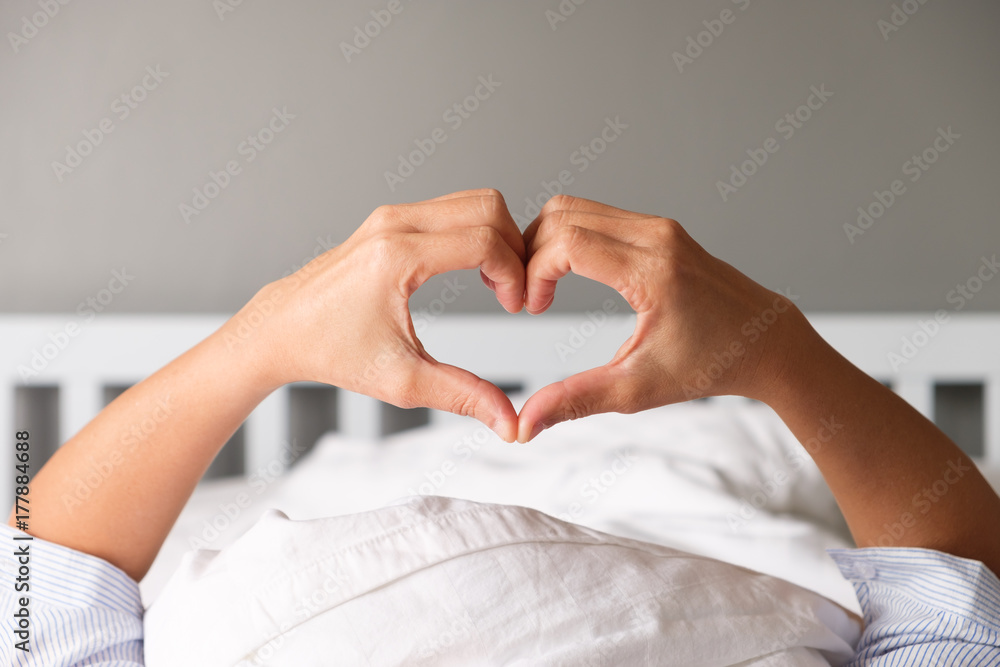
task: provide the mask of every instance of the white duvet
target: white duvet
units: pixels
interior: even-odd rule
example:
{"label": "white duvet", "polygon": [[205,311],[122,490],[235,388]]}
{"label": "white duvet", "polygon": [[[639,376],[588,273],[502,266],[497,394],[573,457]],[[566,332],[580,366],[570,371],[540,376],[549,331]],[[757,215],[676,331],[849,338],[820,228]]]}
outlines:
{"label": "white duvet", "polygon": [[[746,665],[837,664],[858,629],[847,612],[858,612],[856,597],[824,549],[852,546],[843,519],[817,469],[783,424],[768,407],[745,400],[727,400],[676,405],[635,415],[602,415],[557,426],[527,445],[508,445],[471,420],[413,430],[376,443],[329,434],[283,476],[279,459],[245,479],[203,484],[188,505],[141,587],[147,606],[160,597],[147,614],[148,649],[171,648],[170,639],[196,618],[213,627],[212,619],[253,611],[250,620],[199,639],[230,657],[256,646],[282,611],[276,601],[257,599],[257,582],[298,562],[279,544],[295,540],[299,559],[331,545],[342,546],[371,517],[382,523],[407,496],[426,496],[432,508],[446,502],[431,495],[526,507],[625,539],[608,538],[610,548],[631,544],[627,538],[669,548],[662,551],[650,546],[639,556],[628,548],[610,561],[627,569],[601,581],[602,565],[592,555],[566,552],[552,556],[554,562],[581,563],[583,578],[599,586],[619,581],[641,589],[641,580],[628,581],[629,573],[666,555],[668,577],[689,576],[701,594],[671,608],[666,618],[632,616],[627,630],[656,628],[630,645],[615,629],[616,618],[603,625],[616,648],[649,647],[668,631],[689,649],[697,636],[721,652],[702,663],[681,656],[675,664],[725,664],[735,655],[753,655]],[[395,557],[408,562],[410,547],[405,544],[379,563],[389,570],[371,572],[366,591],[348,608],[339,603],[309,618],[313,629],[285,642],[280,656],[309,656],[319,635],[338,651],[374,651],[381,658],[360,664],[414,664],[430,644],[469,639],[471,625],[460,623],[464,612],[439,594],[456,572],[416,568],[408,571],[402,597],[414,606],[389,601],[389,589],[370,582],[390,575]],[[772,630],[750,641],[755,632],[728,632],[717,588],[707,584],[716,574],[731,589],[761,593],[753,620]],[[569,657],[562,663],[556,646],[545,660],[513,664],[581,664],[570,647],[588,638],[564,632]],[[540,609],[548,609],[539,597],[555,578],[541,572],[522,581]],[[768,576],[755,580],[761,585],[745,587],[757,575],[675,552],[671,548],[706,556],[798,584],[792,587]],[[285,613],[316,582],[307,577],[286,604]],[[542,515],[520,513],[524,528],[549,525]],[[426,643],[415,648],[393,644],[402,636]],[[431,664],[444,664],[451,651],[435,651]],[[796,645],[784,639],[790,626],[803,641]],[[331,664],[330,662],[291,661],[250,664]],[[753,600],[735,595],[732,602],[744,609]],[[521,562],[514,546],[509,545],[509,564]],[[432,551],[444,538],[426,540],[424,551]],[[503,605],[490,606],[490,612],[507,613]],[[472,560],[469,572],[486,565]],[[360,618],[383,619],[357,625]],[[241,637],[239,628],[253,627]]]}
{"label": "white duvet", "polygon": [[190,554],[145,616],[145,656],[148,667],[217,667],[438,666],[692,667],[841,665],[851,658],[860,633],[859,621],[826,598],[777,578],[669,548],[603,534],[524,508],[421,495],[374,511],[298,522],[270,511],[244,535],[221,551],[203,550]]}
{"label": "white duvet", "polygon": [[471,420],[413,430],[375,444],[328,434],[286,474],[276,479],[272,473],[281,469],[280,460],[244,479],[203,484],[184,512],[141,588],[147,606],[156,596],[185,551],[193,547],[216,549],[232,542],[270,508],[277,508],[297,520],[369,511],[411,494],[428,494],[531,507],[560,518],[609,533],[687,550],[781,577],[822,594],[853,611],[858,609],[853,591],[823,549],[850,546],[849,537],[833,498],[812,462],[774,413],[766,406],[741,400],[681,404],[634,415],[600,415],[556,426],[527,445],[508,445]]}

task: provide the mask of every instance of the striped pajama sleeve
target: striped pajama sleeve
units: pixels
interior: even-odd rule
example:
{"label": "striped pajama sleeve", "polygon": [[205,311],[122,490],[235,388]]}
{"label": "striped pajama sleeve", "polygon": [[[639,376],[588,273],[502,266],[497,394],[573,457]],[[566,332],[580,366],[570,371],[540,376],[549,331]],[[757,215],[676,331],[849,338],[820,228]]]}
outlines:
{"label": "striped pajama sleeve", "polygon": [[[4,639],[0,649],[0,663],[7,665],[57,667],[71,666],[134,667],[143,665],[143,611],[138,585],[122,571],[103,560],[41,539],[27,539],[24,533],[4,525],[0,529],[0,557],[4,579],[0,587],[0,607],[3,611]],[[27,609],[27,627],[22,629],[23,609]],[[16,584],[27,585],[27,590],[17,590]]]}
{"label": "striped pajama sleeve", "polygon": [[867,548],[850,550],[829,550],[843,575],[854,587],[864,615],[865,628],[851,666],[893,667],[897,666],[1000,667],[1000,580],[982,563],[926,549],[900,548]]}

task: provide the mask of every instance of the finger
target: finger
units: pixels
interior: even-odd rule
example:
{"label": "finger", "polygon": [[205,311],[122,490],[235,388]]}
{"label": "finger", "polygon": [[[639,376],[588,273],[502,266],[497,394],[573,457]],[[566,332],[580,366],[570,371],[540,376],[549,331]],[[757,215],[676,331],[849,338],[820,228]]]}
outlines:
{"label": "finger", "polygon": [[565,380],[548,385],[531,396],[522,408],[518,420],[517,438],[520,443],[528,442],[544,429],[561,422],[604,412],[619,411],[635,411],[629,408],[631,383],[625,371],[619,366],[605,365],[571,376]]}
{"label": "finger", "polygon": [[525,257],[523,236],[510,214],[502,195],[497,190],[484,190],[479,194],[462,196],[458,193],[434,200],[404,205],[397,207],[402,218],[402,222],[414,231],[428,232],[445,231],[459,227],[469,227],[490,226],[495,228],[507,243],[523,261]]}
{"label": "finger", "polygon": [[632,283],[633,266],[641,250],[582,227],[568,226],[561,229],[558,234],[533,255],[526,268],[526,287],[524,305],[531,314],[538,314],[545,311],[552,302],[558,280],[570,272],[595,280],[611,287],[623,295],[631,304],[629,287]]}
{"label": "finger", "polygon": [[576,212],[595,215],[603,215],[611,218],[632,219],[652,218],[656,216],[629,211],[591,200],[563,195],[558,195],[548,200],[541,210],[539,214],[528,226],[524,232],[525,243],[529,245],[543,219],[558,211]]}
{"label": "finger", "polygon": [[656,238],[652,232],[653,228],[668,224],[663,218],[641,217],[643,218],[616,217],[598,213],[588,212],[555,211],[547,216],[535,229],[531,237],[525,239],[527,256],[529,260],[538,249],[550,241],[564,227],[572,225],[595,231],[615,240],[634,245],[648,245],[651,239]]}
{"label": "finger", "polygon": [[542,213],[551,212],[558,210],[566,210],[595,213],[613,217],[632,218],[649,218],[658,216],[627,210],[585,198],[562,195],[551,198],[542,208]]}
{"label": "finger", "polygon": [[520,311],[523,306],[525,279],[524,265],[521,259],[492,226],[483,226],[442,232],[410,235],[416,238],[418,244],[410,253],[419,263],[410,283],[413,291],[432,276],[454,270],[479,268],[484,276],[491,281],[498,300],[508,312],[515,313]]}
{"label": "finger", "polygon": [[436,361],[425,353],[425,358],[417,362],[413,384],[414,400],[420,405],[461,415],[474,417],[495,432],[499,437],[507,442],[513,442],[517,436],[518,419],[516,411],[507,396],[497,386],[463,369]]}
{"label": "finger", "polygon": [[418,202],[413,202],[401,204],[403,206],[426,203],[473,196],[479,196],[486,195],[497,192],[494,188],[480,188],[454,192]]}

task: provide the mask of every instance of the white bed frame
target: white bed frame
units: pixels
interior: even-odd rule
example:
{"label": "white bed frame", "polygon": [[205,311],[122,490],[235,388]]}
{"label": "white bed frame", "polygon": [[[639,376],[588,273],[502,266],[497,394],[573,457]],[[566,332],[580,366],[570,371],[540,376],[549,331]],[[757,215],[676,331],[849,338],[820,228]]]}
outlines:
{"label": "white bed frame", "polygon": [[[88,323],[57,352],[51,337],[79,318],[68,316],[0,316],[0,360],[4,375],[0,380],[0,438],[12,444],[18,425],[14,423],[14,393],[17,386],[54,386],[59,388],[59,435],[64,442],[101,410],[104,386],[133,385],[212,332],[226,319],[221,316],[121,316],[108,314]],[[1000,463],[1000,314],[953,314],[934,336],[920,335],[920,323],[934,319],[929,314],[867,315],[825,315],[809,316],[820,333],[854,363],[874,377],[892,384],[893,388],[923,414],[933,416],[935,383],[982,383],[984,387],[985,462]],[[428,351],[440,360],[462,366],[498,384],[521,385],[526,393],[573,373],[606,362],[633,330],[634,316],[610,316],[598,327],[586,315],[452,316],[439,316],[419,335]],[[264,401],[246,422],[245,464],[247,471],[273,460],[289,436],[289,388],[283,388]],[[350,436],[375,439],[383,433],[386,417],[381,402],[348,392],[338,395],[338,429]],[[0,499],[13,497],[13,448],[8,446],[0,458]],[[893,370],[888,353],[900,353],[903,337],[925,344],[913,359]],[[34,350],[53,357],[44,368],[25,382],[17,367],[30,367]],[[432,411],[432,423],[452,417]]]}

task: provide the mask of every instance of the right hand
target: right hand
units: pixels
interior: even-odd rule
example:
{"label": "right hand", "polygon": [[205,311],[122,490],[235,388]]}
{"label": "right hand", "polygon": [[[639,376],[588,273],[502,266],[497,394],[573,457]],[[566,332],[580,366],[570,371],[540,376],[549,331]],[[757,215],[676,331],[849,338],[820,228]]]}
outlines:
{"label": "right hand", "polygon": [[477,190],[460,192],[419,203],[380,207],[343,243],[321,255],[294,274],[265,287],[226,327],[238,329],[241,323],[254,322],[254,313],[264,313],[254,338],[263,344],[264,370],[272,387],[296,381],[316,381],[362,393],[404,408],[429,407],[477,418],[509,442],[516,436],[517,415],[508,398],[498,387],[461,368],[437,362],[425,350],[415,334],[408,306],[410,296],[431,276],[453,270],[480,268],[483,279],[510,313],[521,310],[524,291],[524,249],[522,236],[497,190]]}
{"label": "right hand", "polygon": [[584,199],[558,195],[549,201],[524,234],[528,255],[525,306],[533,315],[544,312],[552,302],[557,281],[571,271],[616,289],[637,313],[636,330],[606,365],[583,372],[541,389],[527,401],[519,416],[518,439],[525,443],[543,429],[560,422],[602,412],[630,413],[705,396],[734,394],[763,399],[769,386],[779,377],[787,351],[808,324],[795,306],[786,298],[755,283],[728,264],[710,255],[674,220],[626,211]]}

